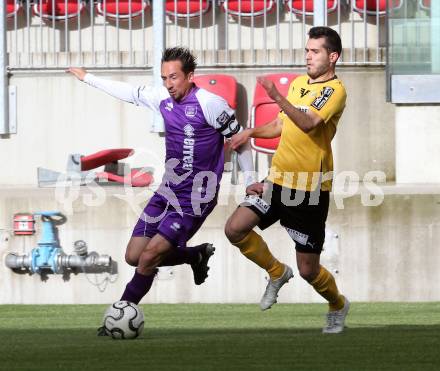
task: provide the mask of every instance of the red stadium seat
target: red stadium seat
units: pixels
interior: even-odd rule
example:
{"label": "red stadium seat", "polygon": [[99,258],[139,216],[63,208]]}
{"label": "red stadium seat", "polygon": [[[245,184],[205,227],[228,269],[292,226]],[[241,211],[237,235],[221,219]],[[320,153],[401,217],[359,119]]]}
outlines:
{"label": "red stadium seat", "polygon": [[150,0],[98,0],[96,7],[98,14],[106,17],[112,19],[128,20],[129,18],[133,18],[141,15],[147,11],[150,7]]}
{"label": "red stadium seat", "polygon": [[78,16],[85,6],[85,2],[81,0],[39,0],[34,3],[33,10],[36,15],[39,16],[45,20],[56,20],[61,21],[76,17]]}
{"label": "red stadium seat", "polygon": [[143,171],[139,169],[132,169],[130,174],[123,176],[119,175],[109,172],[100,172],[96,173],[97,180],[104,180],[117,183],[129,185],[133,187],[145,187],[149,185],[153,182],[153,177],[151,173]]}
{"label": "red stadium seat", "polygon": [[129,157],[133,153],[133,149],[127,149],[113,149],[103,150],[95,153],[91,155],[81,157],[81,171],[85,171],[97,168],[104,165],[108,163],[115,162],[122,159]]}
{"label": "red stadium seat", "polygon": [[[288,10],[294,13],[309,16],[313,15],[314,11],[314,0],[285,0],[285,4]],[[327,12],[330,13],[336,10],[338,5],[338,0],[327,0]]]}
{"label": "red stadium seat", "polygon": [[272,12],[276,7],[275,1],[273,0],[222,0],[221,5],[223,9],[226,13],[236,17],[240,16],[245,17],[261,16],[268,13]]}
{"label": "red stadium seat", "polygon": [[187,17],[198,17],[203,14],[209,11],[210,5],[210,0],[166,0],[165,8],[166,14],[170,17],[186,18]]}
{"label": "red stadium seat", "polygon": [[91,155],[81,157],[81,171],[87,171],[95,169],[102,166],[106,166],[104,170],[95,174],[99,180],[105,180],[118,183],[130,185],[136,187],[148,186],[153,180],[151,173],[136,169],[131,169],[129,174],[123,175],[109,169],[107,165],[111,164],[115,165],[118,161],[131,156],[134,152],[134,150],[129,148],[123,148],[121,149],[109,149],[100,151]]}
{"label": "red stadium seat", "polygon": [[[387,0],[352,0],[353,10],[361,14],[364,14],[364,12],[368,15],[373,16],[377,15],[377,14],[381,16],[386,14]],[[398,9],[402,6],[403,0],[388,0],[389,5],[388,5],[390,9]]]}
{"label": "red stadium seat", "polygon": [[237,84],[235,78],[229,75],[217,74],[213,74],[211,75],[199,75],[194,77],[194,81],[195,85],[199,87],[207,90],[211,92],[224,98],[232,109],[237,109]]}
{"label": "red stadium seat", "polygon": [[21,3],[15,0],[7,0],[6,7],[7,18],[10,18],[16,16],[18,12],[21,8]]}
{"label": "red stadium seat", "polygon": [[[97,181],[101,184],[111,182],[129,185],[135,187],[142,187],[149,186],[153,181],[152,168],[138,168],[130,169],[129,163],[122,163],[118,161],[133,155],[134,150],[129,148],[122,148],[120,149],[109,149],[100,151],[90,155],[85,156],[80,154],[70,154],[68,157],[66,173],[65,174],[52,170],[40,167],[37,170],[39,186],[56,186],[61,178],[65,181],[72,180],[78,181],[82,184],[87,184],[93,181]],[[96,169],[104,166],[104,170],[97,172]]]}
{"label": "red stadium seat", "polygon": [[431,4],[431,0],[419,0],[419,5],[421,9],[426,10],[430,10]]}
{"label": "red stadium seat", "polygon": [[[259,127],[264,125],[275,119],[280,111],[279,107],[266,93],[265,89],[259,84],[257,84],[255,90],[251,112],[250,127]],[[288,73],[282,73],[278,74],[271,74],[264,76],[273,81],[282,95],[287,96],[290,83],[299,75]],[[279,138],[268,139],[252,138],[251,143],[252,146],[256,151],[271,154],[275,152],[279,142]]]}
{"label": "red stadium seat", "polygon": [[[232,109],[236,110],[237,106],[237,83],[234,77],[229,75],[219,74],[212,74],[208,75],[198,75],[194,77],[194,81],[195,85],[208,91],[224,98]],[[229,146],[229,142],[225,141],[224,146],[224,151],[231,151]],[[233,168],[236,166],[233,162]]]}

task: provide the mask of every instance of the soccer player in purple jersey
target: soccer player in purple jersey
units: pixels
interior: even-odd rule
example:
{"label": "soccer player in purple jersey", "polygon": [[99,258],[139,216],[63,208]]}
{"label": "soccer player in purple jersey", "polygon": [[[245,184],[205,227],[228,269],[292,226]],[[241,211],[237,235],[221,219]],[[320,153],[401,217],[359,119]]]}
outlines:
{"label": "soccer player in purple jersey", "polygon": [[[235,117],[234,112],[224,99],[194,85],[193,78],[196,66],[195,57],[185,48],[176,47],[165,50],[162,56],[161,73],[164,87],[158,88],[142,86],[134,87],[125,83],[102,79],[91,74],[82,68],[70,68],[69,72],[75,75],[78,79],[115,97],[134,104],[147,107],[161,114],[165,124],[166,163],[164,175],[161,184],[148,203],[134,228],[125,256],[126,262],[136,268],[133,278],[127,285],[121,299],[138,304],[151,288],[158,267],[189,263],[193,271],[195,284],[199,285],[204,282],[208,274],[208,260],[215,250],[212,244],[207,243],[189,248],[185,244],[197,231],[216,205],[218,192],[224,164],[224,138],[229,138],[242,130]],[[239,165],[244,172],[246,185],[253,184],[253,166],[250,145],[246,143],[237,150]]]}

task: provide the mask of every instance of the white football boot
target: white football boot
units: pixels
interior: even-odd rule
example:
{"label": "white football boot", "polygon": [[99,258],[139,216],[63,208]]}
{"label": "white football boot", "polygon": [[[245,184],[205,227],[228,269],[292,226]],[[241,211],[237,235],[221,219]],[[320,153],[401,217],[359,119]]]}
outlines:
{"label": "white football boot", "polygon": [[326,316],[327,323],[325,327],[323,328],[322,332],[332,334],[341,333],[344,329],[345,320],[350,308],[350,303],[348,299],[344,297],[345,301],[344,306],[341,310],[335,311],[329,311]]}
{"label": "white football boot", "polygon": [[274,280],[269,279],[265,292],[262,297],[260,303],[260,307],[263,311],[268,309],[277,302],[278,293],[282,286],[288,282],[293,276],[292,268],[285,264],[285,269],[282,276],[278,279]]}

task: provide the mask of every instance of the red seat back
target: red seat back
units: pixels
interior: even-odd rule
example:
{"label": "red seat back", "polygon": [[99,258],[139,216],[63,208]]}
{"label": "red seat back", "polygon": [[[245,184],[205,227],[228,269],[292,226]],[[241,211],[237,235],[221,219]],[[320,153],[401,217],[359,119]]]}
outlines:
{"label": "red seat back", "polygon": [[[290,11],[299,14],[309,15],[313,15],[314,11],[314,0],[285,0],[286,7]],[[327,0],[327,11],[328,13],[332,12],[336,10],[338,5],[338,0]]]}
{"label": "red seat back", "polygon": [[[386,15],[387,0],[352,0],[353,6],[353,10],[359,13],[363,14],[365,10],[366,15],[375,15],[377,14],[382,15]],[[388,0],[388,5],[390,9],[399,9],[402,5],[402,0]]]}
{"label": "red seat back", "polygon": [[15,16],[20,9],[22,4],[15,0],[7,0],[6,5],[6,10],[7,16],[8,18],[13,17]]}
{"label": "red seat back", "polygon": [[196,17],[207,12],[210,7],[210,0],[201,0],[203,1],[197,0],[166,0],[165,7],[166,14],[171,17],[177,16],[178,17]]}
{"label": "red seat back", "polygon": [[133,149],[127,148],[120,149],[113,149],[103,150],[95,153],[91,155],[81,157],[81,171],[86,171],[94,169],[104,165],[108,163],[114,162],[128,157],[133,153]]}
{"label": "red seat back", "polygon": [[[269,97],[263,87],[259,84],[257,84],[255,90],[250,123],[251,127],[258,127],[263,126],[276,118],[280,110],[279,106]],[[278,74],[274,74],[266,75],[265,77],[273,81],[280,92],[283,96],[287,96],[290,83],[299,75],[290,73],[280,73]],[[252,146],[256,151],[270,154],[274,153],[279,143],[279,138],[268,139],[252,138],[251,143]]]}
{"label": "red seat back", "polygon": [[129,185],[133,187],[145,187],[150,185],[154,181],[152,174],[138,169],[132,169],[130,173],[124,176],[121,176],[113,173],[107,172],[100,172],[96,174],[96,177],[101,180],[104,180],[117,183]]}
{"label": "red seat back", "polygon": [[231,108],[236,109],[237,105],[237,84],[235,78],[229,75],[217,74],[210,75],[198,75],[194,77],[194,82],[197,87],[203,88],[211,92],[224,98],[227,102]]}
{"label": "red seat back", "polygon": [[96,7],[98,14],[102,15],[108,18],[116,19],[117,18],[121,20],[127,19],[139,16],[145,13],[150,7],[150,0],[105,0],[99,0]]}
{"label": "red seat back", "polygon": [[234,16],[252,17],[253,16],[261,16],[272,11],[276,8],[275,2],[272,0],[231,0],[227,1],[222,1],[221,5],[224,11]]}
{"label": "red seat back", "polygon": [[85,1],[71,0],[43,0],[40,2],[39,0],[34,3],[34,13],[44,19],[54,20],[65,20],[70,18],[77,17],[83,9],[85,5]]}
{"label": "red seat back", "polygon": [[419,4],[421,9],[428,10],[430,10],[431,4],[431,0],[419,0]]}

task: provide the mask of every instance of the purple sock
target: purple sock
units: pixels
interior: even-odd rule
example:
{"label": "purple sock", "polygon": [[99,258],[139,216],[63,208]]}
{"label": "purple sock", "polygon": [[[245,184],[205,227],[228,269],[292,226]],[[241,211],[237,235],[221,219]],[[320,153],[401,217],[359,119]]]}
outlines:
{"label": "purple sock", "polygon": [[188,247],[185,249],[173,248],[172,250],[160,264],[159,266],[172,266],[184,264],[193,264],[199,262],[200,258],[200,252],[204,245],[200,245],[192,247]]}
{"label": "purple sock", "polygon": [[136,270],[132,279],[126,286],[125,290],[120,300],[123,300],[138,304],[143,297],[147,294],[151,287],[155,276],[157,272],[157,270],[152,274],[147,276],[140,274]]}

